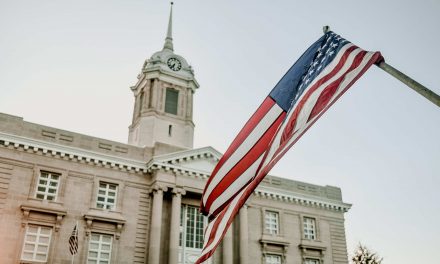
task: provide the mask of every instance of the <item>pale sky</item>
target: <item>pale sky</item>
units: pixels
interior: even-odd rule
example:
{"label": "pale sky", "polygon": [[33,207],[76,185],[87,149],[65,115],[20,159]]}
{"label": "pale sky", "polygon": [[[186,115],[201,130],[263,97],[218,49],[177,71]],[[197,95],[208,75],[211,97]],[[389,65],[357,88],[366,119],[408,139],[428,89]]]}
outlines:
{"label": "pale sky", "polygon": [[[440,94],[440,56],[438,52],[440,17],[440,0],[342,1],[228,1],[176,0],[174,7],[174,47],[176,53],[182,55],[192,64],[201,87],[195,94],[195,147],[211,146],[223,152],[250,116],[277,82],[308,46],[322,35],[322,25],[330,25],[332,30],[365,49],[381,51],[387,62]],[[440,233],[440,109],[373,65],[368,72],[317,122],[276,166],[270,174],[316,184],[342,187],[344,201],[354,205],[346,215],[347,243],[350,255],[358,243],[362,242],[384,257],[384,264],[419,263],[437,263]],[[44,1],[0,1],[0,112],[23,117],[28,121],[126,143],[133,106],[133,96],[129,86],[134,85],[144,60],[163,47],[169,10],[168,1]]]}

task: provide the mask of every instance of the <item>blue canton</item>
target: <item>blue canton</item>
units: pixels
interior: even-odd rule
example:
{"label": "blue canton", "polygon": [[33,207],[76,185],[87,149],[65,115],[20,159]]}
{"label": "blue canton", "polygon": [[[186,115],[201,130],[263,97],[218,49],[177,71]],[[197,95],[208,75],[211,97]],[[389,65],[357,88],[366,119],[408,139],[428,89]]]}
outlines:
{"label": "blue canton", "polygon": [[306,89],[313,80],[332,62],[336,55],[342,47],[349,43],[347,40],[338,35],[333,32],[329,32],[325,34],[325,38],[322,42],[318,49],[316,50],[314,58],[311,60],[310,64],[305,66],[306,70],[301,78],[301,80],[298,84],[297,90],[290,107],[293,107]]}

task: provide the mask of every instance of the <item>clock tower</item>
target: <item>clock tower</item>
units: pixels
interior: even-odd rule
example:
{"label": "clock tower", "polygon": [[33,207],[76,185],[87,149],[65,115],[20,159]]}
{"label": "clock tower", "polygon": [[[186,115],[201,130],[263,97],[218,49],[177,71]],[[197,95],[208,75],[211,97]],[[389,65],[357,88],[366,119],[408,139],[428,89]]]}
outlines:
{"label": "clock tower", "polygon": [[168,28],[163,49],[153,54],[150,59],[146,60],[138,77],[138,82],[130,88],[134,92],[135,101],[132,120],[132,124],[129,127],[129,133],[128,144],[135,145],[141,147],[154,147],[159,143],[181,148],[185,149],[189,149],[193,147],[193,136],[194,132],[193,113],[193,96],[196,90],[199,86],[194,76],[194,72],[192,68],[183,57],[174,53],[172,34],[172,2],[171,7]]}

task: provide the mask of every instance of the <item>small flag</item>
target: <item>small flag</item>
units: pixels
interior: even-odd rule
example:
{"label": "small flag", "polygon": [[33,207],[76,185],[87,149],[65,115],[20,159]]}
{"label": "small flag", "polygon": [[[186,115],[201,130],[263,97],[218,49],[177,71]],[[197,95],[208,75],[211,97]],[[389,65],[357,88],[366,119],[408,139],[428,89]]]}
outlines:
{"label": "small flag", "polygon": [[78,231],[77,224],[76,224],[69,239],[69,248],[71,255],[76,255],[78,251]]}
{"label": "small flag", "polygon": [[[221,241],[237,213],[258,185],[278,161],[336,100],[351,87],[354,82],[373,64],[384,60],[380,52],[366,52],[335,33],[330,31],[325,34],[309,48],[291,68],[275,87],[257,111],[251,118],[228,149],[213,171],[202,196],[201,211],[209,216],[211,220],[204,234],[204,245],[201,255],[196,264],[202,263],[210,258]],[[278,106],[277,117],[268,118],[269,122],[265,121],[266,115]],[[253,151],[259,143],[265,146],[262,151]],[[268,100],[271,104],[268,111],[261,111]],[[240,163],[247,158],[253,158],[251,162],[245,163]],[[251,129],[247,129],[252,123],[257,123]],[[256,134],[257,140],[251,134]],[[266,135],[270,138],[267,143]]]}

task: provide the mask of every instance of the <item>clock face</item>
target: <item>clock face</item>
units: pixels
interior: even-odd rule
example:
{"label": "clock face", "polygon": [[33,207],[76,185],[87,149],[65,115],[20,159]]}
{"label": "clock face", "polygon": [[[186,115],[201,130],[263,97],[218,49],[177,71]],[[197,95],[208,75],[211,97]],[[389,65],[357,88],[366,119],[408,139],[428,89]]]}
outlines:
{"label": "clock face", "polygon": [[174,71],[179,71],[181,69],[182,65],[180,61],[176,58],[169,58],[167,62],[167,64],[170,69]]}

